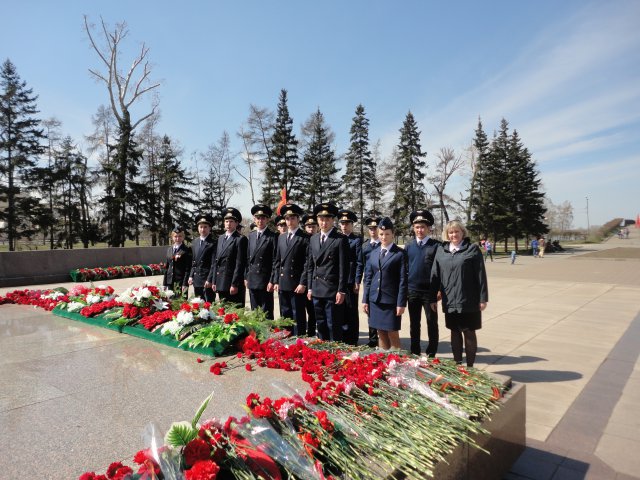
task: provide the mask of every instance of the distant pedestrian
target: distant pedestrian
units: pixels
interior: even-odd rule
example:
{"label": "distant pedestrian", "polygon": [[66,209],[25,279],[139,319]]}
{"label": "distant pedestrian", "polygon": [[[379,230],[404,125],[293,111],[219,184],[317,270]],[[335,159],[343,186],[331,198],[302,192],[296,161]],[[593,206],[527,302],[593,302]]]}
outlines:
{"label": "distant pedestrian", "polygon": [[534,238],[531,243],[533,257],[537,257],[538,255],[538,250],[539,244],[537,238]]}
{"label": "distant pedestrian", "polygon": [[516,259],[516,251],[515,249],[511,251],[511,264],[514,264]]}
{"label": "distant pedestrian", "polygon": [[545,253],[546,241],[544,237],[540,237],[539,242],[538,240],[539,251],[539,255],[538,253],[539,258],[543,258]]}
{"label": "distant pedestrian", "polygon": [[493,246],[489,239],[486,239],[484,243],[485,252],[485,256],[484,259],[486,263],[487,257],[490,257],[492,263],[493,261]]}

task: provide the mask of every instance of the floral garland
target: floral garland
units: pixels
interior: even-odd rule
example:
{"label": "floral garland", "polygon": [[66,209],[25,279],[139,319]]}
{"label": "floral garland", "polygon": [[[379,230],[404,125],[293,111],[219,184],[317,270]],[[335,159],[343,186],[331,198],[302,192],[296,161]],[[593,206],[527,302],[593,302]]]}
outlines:
{"label": "floral garland", "polygon": [[136,264],[138,265],[114,266],[103,268],[99,267],[95,268],[83,268],[71,270],[70,275],[74,282],[95,281],[118,278],[125,278],[152,275],[161,275],[165,273],[165,268],[164,264],[150,264],[146,265]]}

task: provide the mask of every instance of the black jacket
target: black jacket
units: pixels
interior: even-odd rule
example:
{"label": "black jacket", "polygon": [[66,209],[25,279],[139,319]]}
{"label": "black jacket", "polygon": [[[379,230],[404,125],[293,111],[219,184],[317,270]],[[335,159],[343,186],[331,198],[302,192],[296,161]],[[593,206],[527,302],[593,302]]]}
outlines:
{"label": "black jacket", "polygon": [[409,268],[409,291],[427,293],[429,289],[430,276],[434,259],[440,243],[432,238],[428,238],[422,241],[425,242],[423,246],[419,247],[416,239],[411,240],[405,247],[408,256]]}
{"label": "black jacket", "polygon": [[406,307],[408,295],[408,279],[407,256],[407,252],[394,243],[383,259],[380,258],[381,248],[377,248],[372,252],[365,269],[364,281],[363,304],[368,304],[372,302],[383,304],[391,304],[400,307]]}
{"label": "black jacket", "polygon": [[205,240],[203,246],[200,246],[201,239],[199,237],[194,240],[191,245],[192,251],[192,266],[190,276],[193,280],[193,287],[204,287],[204,285],[210,272],[212,261],[215,257],[217,242],[210,234]]}
{"label": "black jacket", "polygon": [[266,289],[267,284],[271,281],[277,246],[278,238],[278,234],[267,228],[263,233],[259,241],[257,241],[257,231],[250,232],[248,236],[247,266],[245,275],[249,289]]}
{"label": "black jacket", "polygon": [[247,253],[247,238],[234,231],[226,241],[224,235],[219,236],[218,241],[216,256],[212,263],[211,269],[209,275],[209,281],[216,286],[216,291],[221,292],[228,292],[232,286],[239,288],[244,288],[244,276],[246,267]]}
{"label": "black jacket", "polygon": [[477,244],[470,243],[469,239],[465,238],[461,244],[461,249],[452,254],[449,249],[451,242],[446,242],[439,247],[436,253],[431,273],[429,298],[431,303],[437,302],[437,291],[442,293],[443,312],[448,313],[463,313],[480,311],[479,304],[488,302],[488,289],[487,278],[483,256]]}
{"label": "black jacket", "polygon": [[359,260],[357,264],[355,282],[356,284],[360,284],[362,281],[366,265],[367,262],[373,250],[380,248],[380,240],[377,241],[375,247],[372,247],[371,240],[369,239],[362,244],[361,250],[361,254]]}
{"label": "black jacket", "polygon": [[272,283],[279,285],[279,289],[283,291],[294,291],[298,285],[302,285],[307,286],[307,279],[305,273],[305,268],[309,243],[309,235],[305,232],[298,228],[287,246],[287,240],[288,232],[279,235],[277,243],[276,257],[273,270]]}
{"label": "black jacket", "polygon": [[319,298],[334,298],[337,292],[346,293],[350,270],[349,265],[349,243],[347,237],[333,228],[329,233],[325,242],[321,246],[321,232],[313,235],[310,240],[309,247],[309,253],[307,261],[307,285],[313,296]]}
{"label": "black jacket", "polygon": [[175,254],[173,245],[168,247],[164,264],[166,269],[163,280],[163,285],[172,288],[176,283],[182,286],[188,286],[188,280],[192,264],[192,256],[191,249],[182,243]]}

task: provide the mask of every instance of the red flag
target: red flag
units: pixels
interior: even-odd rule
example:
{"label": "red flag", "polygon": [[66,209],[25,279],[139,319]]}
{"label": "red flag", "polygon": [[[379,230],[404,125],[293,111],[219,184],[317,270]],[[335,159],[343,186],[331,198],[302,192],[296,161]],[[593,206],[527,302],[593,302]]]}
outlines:
{"label": "red flag", "polygon": [[280,215],[281,207],[288,203],[287,202],[286,188],[283,188],[280,193],[281,197],[281,198],[276,208],[276,212],[279,216]]}

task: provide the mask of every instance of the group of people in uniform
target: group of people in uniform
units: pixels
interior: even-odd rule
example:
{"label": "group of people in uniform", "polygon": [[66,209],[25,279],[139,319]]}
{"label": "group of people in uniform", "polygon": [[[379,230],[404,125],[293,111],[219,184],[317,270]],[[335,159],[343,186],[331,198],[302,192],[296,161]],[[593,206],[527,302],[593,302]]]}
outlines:
{"label": "group of people in uniform", "polygon": [[[385,350],[400,350],[399,332],[402,316],[408,305],[412,354],[420,354],[422,313],[426,316],[428,343],[425,353],[433,357],[437,354],[439,338],[437,302],[442,297],[447,327],[459,329],[467,350],[467,364],[473,364],[468,351],[473,348],[471,337],[463,332],[471,327],[480,328],[476,318],[456,324],[449,322],[448,301],[459,286],[448,285],[453,275],[445,269],[452,267],[459,270],[460,278],[467,267],[449,262],[439,254],[452,255],[447,236],[450,225],[443,232],[444,244],[428,236],[435,219],[427,209],[416,210],[409,215],[415,236],[403,249],[395,244],[394,224],[390,218],[369,217],[364,220],[369,238],[365,241],[352,231],[359,217],[351,210],[340,210],[332,202],[317,204],[311,213],[305,214],[302,208],[292,203],[283,204],[274,220],[278,232],[271,230],[268,225],[274,213],[268,205],[259,204],[252,206],[253,227],[246,237],[238,232],[243,217],[237,208],[229,207],[223,210],[224,233],[214,238],[211,232],[215,220],[208,213],[196,216],[198,236],[189,247],[184,244],[185,230],[177,226],[172,233],[172,243],[167,252],[164,285],[168,288],[182,288],[183,292],[192,286],[195,294],[210,302],[217,298],[244,307],[247,289],[251,309],[261,308],[269,319],[274,319],[274,294],[278,295],[280,316],[295,320],[294,333],[357,345],[359,338],[359,297],[362,284],[362,309],[368,316],[369,330],[368,345]],[[478,313],[482,299],[486,307],[486,275],[481,261],[482,271],[477,277],[485,282],[477,287]],[[452,254],[465,252],[474,246],[465,237],[466,245],[458,243]],[[454,294],[451,312],[462,311]],[[454,351],[454,358],[460,362],[463,353]]]}

